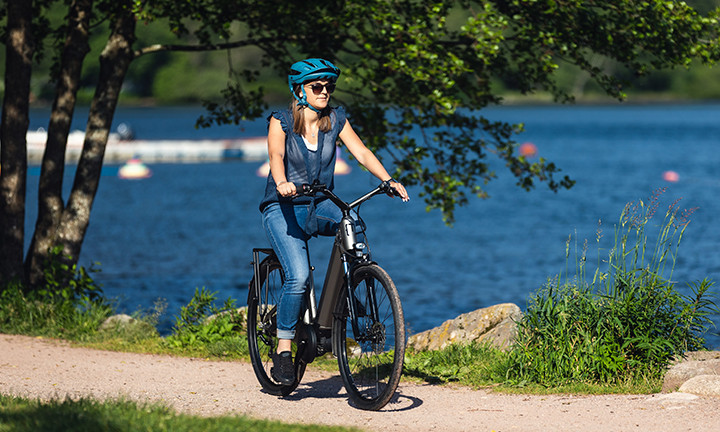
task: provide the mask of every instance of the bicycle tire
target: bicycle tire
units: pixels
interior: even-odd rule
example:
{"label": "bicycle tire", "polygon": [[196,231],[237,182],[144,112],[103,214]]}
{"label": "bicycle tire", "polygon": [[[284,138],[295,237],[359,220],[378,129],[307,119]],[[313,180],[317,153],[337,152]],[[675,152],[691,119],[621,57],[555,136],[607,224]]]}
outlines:
{"label": "bicycle tire", "polygon": [[[337,304],[333,324],[333,350],[338,359],[339,369],[351,402],[360,409],[375,411],[385,406],[395,394],[402,372],[406,342],[404,321],[402,308],[397,290],[389,275],[378,265],[372,264],[359,267],[352,272],[350,294],[346,285]],[[357,336],[353,330],[353,319],[349,313],[350,298],[354,298],[359,312],[354,319],[359,329]],[[373,309],[371,292],[374,296],[376,308]],[[372,317],[372,310],[377,310],[377,317]]]}
{"label": "bicycle tire", "polygon": [[[248,304],[247,327],[248,345],[251,361],[256,377],[265,391],[275,396],[286,396],[296,389],[305,371],[306,364],[296,359],[296,378],[294,383],[290,385],[282,385],[276,382],[271,376],[272,360],[271,355],[277,347],[276,306],[279,302],[282,286],[284,279],[281,264],[273,257],[267,257],[259,265],[259,275],[261,290],[259,299],[257,295],[250,294]],[[250,287],[254,290],[255,284],[254,277]]]}

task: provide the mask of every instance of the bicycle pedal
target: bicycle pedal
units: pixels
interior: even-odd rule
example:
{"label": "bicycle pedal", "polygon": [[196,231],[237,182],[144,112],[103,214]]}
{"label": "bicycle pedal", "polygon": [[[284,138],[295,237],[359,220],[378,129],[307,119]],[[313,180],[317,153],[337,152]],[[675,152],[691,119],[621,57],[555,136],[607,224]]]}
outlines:
{"label": "bicycle pedal", "polygon": [[325,353],[332,352],[332,341],[330,337],[320,336],[319,341],[316,348],[316,357],[319,357],[325,354]]}

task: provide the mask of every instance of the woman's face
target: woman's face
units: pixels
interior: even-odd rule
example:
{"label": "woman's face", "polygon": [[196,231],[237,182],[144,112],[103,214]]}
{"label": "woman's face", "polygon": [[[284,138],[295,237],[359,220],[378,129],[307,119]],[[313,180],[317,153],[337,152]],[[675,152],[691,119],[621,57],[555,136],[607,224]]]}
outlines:
{"label": "woman's face", "polygon": [[334,91],[335,87],[334,83],[328,80],[316,80],[303,84],[308,103],[317,110],[322,110],[328,106],[330,98],[330,94]]}

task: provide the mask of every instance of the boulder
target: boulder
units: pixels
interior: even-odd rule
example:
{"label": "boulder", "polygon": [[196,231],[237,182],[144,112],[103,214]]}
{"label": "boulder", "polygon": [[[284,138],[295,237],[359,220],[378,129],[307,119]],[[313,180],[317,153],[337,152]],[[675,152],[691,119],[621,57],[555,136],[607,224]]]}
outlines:
{"label": "boulder", "polygon": [[698,375],[688,380],[680,386],[679,391],[684,393],[688,393],[701,396],[713,396],[720,397],[720,375]]}
{"label": "boulder", "polygon": [[522,312],[517,305],[510,303],[505,303],[463,314],[452,320],[448,320],[438,327],[414,335],[409,338],[408,346],[418,351],[429,350],[439,350],[455,343],[470,343],[474,341],[487,342],[501,349],[507,349],[513,345],[516,329],[516,322],[522,317]]}
{"label": "boulder", "polygon": [[668,370],[665,376],[662,390],[665,392],[670,392],[678,390],[682,392],[708,396],[720,396],[720,351],[697,351],[686,353],[685,357],[674,363]]}
{"label": "boulder", "polygon": [[100,325],[100,330],[104,330],[112,328],[117,328],[132,325],[137,321],[132,317],[126,314],[117,314],[109,317]]}
{"label": "boulder", "polygon": [[[244,326],[247,321],[248,307],[244,306],[242,307],[236,308],[234,312],[238,314],[243,326]],[[211,315],[205,318],[205,323],[209,323],[213,321],[220,316],[225,316],[231,312],[226,310],[218,313],[218,314]]]}

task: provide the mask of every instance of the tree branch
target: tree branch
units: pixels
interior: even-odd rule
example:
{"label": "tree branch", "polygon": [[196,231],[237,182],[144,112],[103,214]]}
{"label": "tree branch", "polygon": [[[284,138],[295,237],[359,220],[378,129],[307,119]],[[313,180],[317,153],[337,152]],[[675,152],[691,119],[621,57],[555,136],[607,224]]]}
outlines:
{"label": "tree branch", "polygon": [[[216,44],[191,45],[155,44],[134,51],[134,57],[136,58],[146,54],[169,51],[182,51],[186,52],[203,51],[210,51],[223,50],[243,47],[270,43],[281,42],[275,38],[261,38],[259,39],[254,39]],[[286,42],[297,42],[297,38],[292,38]]]}

